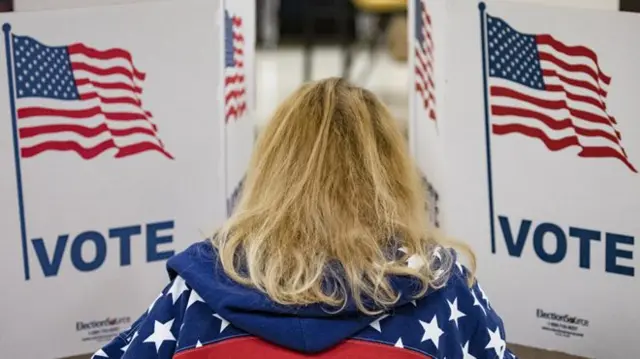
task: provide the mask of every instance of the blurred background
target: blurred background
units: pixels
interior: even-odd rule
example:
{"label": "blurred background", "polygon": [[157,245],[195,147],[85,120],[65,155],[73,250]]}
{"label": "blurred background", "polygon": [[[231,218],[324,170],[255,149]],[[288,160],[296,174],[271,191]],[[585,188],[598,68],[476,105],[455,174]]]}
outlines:
{"label": "blurred background", "polygon": [[378,1],[318,0],[305,1],[295,0],[262,0],[258,3],[258,52],[257,56],[258,108],[259,123],[263,123],[280,100],[304,81],[332,76],[344,76],[361,85],[366,86],[378,93],[399,117],[406,118],[408,110],[408,92],[406,12],[406,1]]}
{"label": "blurred background", "polygon": [[[304,81],[331,76],[346,76],[358,84],[365,86],[378,94],[404,124],[408,115],[409,70],[407,64],[407,21],[406,14],[407,0],[257,0],[258,22],[257,83],[258,93],[258,120],[260,125],[265,122],[276,105],[288,94]],[[507,0],[517,2],[525,2],[553,6],[567,6],[622,11],[640,12],[640,0]]]}

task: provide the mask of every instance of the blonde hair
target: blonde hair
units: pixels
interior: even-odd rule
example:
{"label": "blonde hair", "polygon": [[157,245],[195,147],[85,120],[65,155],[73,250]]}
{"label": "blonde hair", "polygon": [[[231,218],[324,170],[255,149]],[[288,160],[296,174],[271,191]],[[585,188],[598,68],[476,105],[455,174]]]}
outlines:
{"label": "blonde hair", "polygon": [[[363,313],[375,314],[396,303],[400,297],[389,282],[389,276],[414,277],[420,285],[414,296],[422,297],[429,287],[444,286],[454,259],[449,250],[441,250],[443,245],[453,243],[442,238],[430,227],[425,206],[425,192],[416,166],[409,154],[405,139],[396,121],[385,106],[369,91],[352,85],[342,79],[332,78],[302,86],[281,104],[259,137],[237,208],[213,241],[225,272],[233,280],[264,292],[275,302],[285,305],[325,304],[342,309],[350,298]],[[406,264],[412,256],[425,265],[417,268]],[[461,246],[471,257],[472,266],[476,267],[473,254]]]}

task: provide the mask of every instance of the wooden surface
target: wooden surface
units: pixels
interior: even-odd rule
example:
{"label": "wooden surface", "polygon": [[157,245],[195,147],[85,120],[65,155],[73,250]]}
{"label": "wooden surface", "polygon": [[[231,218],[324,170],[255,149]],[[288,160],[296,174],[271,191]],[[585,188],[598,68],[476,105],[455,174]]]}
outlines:
{"label": "wooden surface", "polygon": [[393,12],[405,10],[407,9],[407,0],[352,0],[356,7],[362,11],[373,12]]}
{"label": "wooden surface", "polygon": [[407,63],[408,58],[408,43],[407,30],[408,24],[406,15],[396,15],[391,21],[387,35],[387,47],[391,56],[394,60]]}
{"label": "wooden surface", "polygon": [[516,354],[519,359],[586,359],[586,358],[569,355],[561,353],[553,352],[548,351],[524,346],[514,345],[509,345],[509,348]]}

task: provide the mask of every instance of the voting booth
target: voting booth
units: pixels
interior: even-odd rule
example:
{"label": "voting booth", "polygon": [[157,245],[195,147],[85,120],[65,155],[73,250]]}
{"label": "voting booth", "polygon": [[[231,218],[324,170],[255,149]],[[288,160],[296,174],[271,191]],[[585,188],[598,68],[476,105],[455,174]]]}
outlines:
{"label": "voting booth", "polygon": [[253,150],[256,123],[253,114],[256,107],[255,56],[256,18],[255,1],[241,1],[225,0],[226,13],[225,26],[225,66],[224,83],[226,87],[224,94],[225,112],[225,121],[226,175],[226,181],[227,215],[232,213],[243,185],[246,171]]}
{"label": "voting booth", "polygon": [[255,39],[255,10],[252,3],[217,0],[149,1],[136,4],[8,14],[0,15],[3,33],[0,78],[0,109],[4,114],[0,123],[0,226],[4,232],[0,244],[0,269],[5,287],[0,302],[0,350],[6,358],[56,358],[95,351],[138,318],[168,281],[164,263],[170,256],[211,235],[233,209],[253,144],[253,71]]}
{"label": "voting booth", "polygon": [[166,0],[13,0],[13,11],[28,11],[55,10],[70,8],[80,8],[113,5],[127,4],[156,1],[168,1]]}
{"label": "voting booth", "polygon": [[640,90],[640,44],[627,34],[640,31],[640,16],[606,11],[540,7],[506,2],[454,0],[411,0],[410,24],[412,83],[410,141],[430,191],[432,214],[447,234],[471,244],[478,258],[478,276],[495,310],[504,318],[509,342],[594,358],[640,358],[640,349],[635,342],[640,328],[638,264],[636,238],[640,233],[640,223],[635,219],[640,211],[640,131],[638,94]]}

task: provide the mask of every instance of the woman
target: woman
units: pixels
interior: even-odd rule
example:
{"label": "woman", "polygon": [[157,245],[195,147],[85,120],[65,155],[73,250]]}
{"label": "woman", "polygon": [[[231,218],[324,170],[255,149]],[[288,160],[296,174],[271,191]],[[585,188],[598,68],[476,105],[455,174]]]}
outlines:
{"label": "woman", "polygon": [[[232,217],[213,239],[196,244],[167,262],[171,282],[135,324],[95,354],[94,358],[144,359],[149,358],[281,358],[514,358],[505,347],[503,324],[470,272],[457,262],[453,251],[444,248],[447,243],[427,225],[423,187],[396,121],[373,94],[337,78],[304,85],[280,106],[258,140],[241,199]],[[474,256],[463,247],[473,265]]]}

